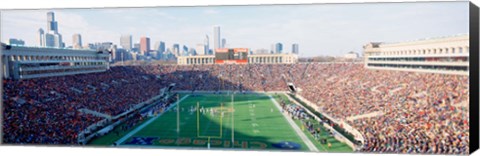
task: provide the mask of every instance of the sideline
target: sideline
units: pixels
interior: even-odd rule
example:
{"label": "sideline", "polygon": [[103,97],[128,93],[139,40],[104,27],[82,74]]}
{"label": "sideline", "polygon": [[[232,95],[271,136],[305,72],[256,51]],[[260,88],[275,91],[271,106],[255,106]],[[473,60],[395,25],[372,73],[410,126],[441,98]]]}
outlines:
{"label": "sideline", "polygon": [[[295,131],[297,134],[307,146],[308,147],[310,151],[319,152],[319,150],[317,148],[305,134],[292,119],[284,115],[286,114],[282,113],[281,113],[282,115],[288,122]],[[280,112],[281,112],[281,108],[280,106],[274,98],[270,95],[268,95],[268,96],[275,105]]]}
{"label": "sideline", "polygon": [[[163,113],[158,115],[157,116],[152,118],[146,122],[139,126],[135,129],[131,131],[126,135],[121,138],[114,143],[118,146],[119,145],[135,134],[142,129],[154,121],[162,115]],[[177,104],[185,99],[191,95],[187,95],[183,97],[180,100],[169,106],[167,110],[171,109],[173,106],[177,105]]]}

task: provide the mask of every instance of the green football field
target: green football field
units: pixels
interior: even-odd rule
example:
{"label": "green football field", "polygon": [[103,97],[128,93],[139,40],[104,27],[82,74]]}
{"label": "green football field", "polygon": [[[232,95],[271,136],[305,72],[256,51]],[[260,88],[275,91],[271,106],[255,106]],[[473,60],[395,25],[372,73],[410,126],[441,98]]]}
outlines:
{"label": "green football field", "polygon": [[275,103],[276,99],[285,99],[286,95],[246,94],[234,94],[232,104],[232,96],[225,94],[201,94],[193,95],[183,94],[180,99],[179,110],[177,113],[177,105],[173,105],[169,110],[160,115],[146,119],[136,126],[125,132],[120,132],[120,134],[110,134],[94,140],[89,144],[96,145],[109,145],[115,142],[119,143],[119,146],[130,147],[191,148],[208,148],[209,144],[211,149],[227,148],[260,150],[264,149],[269,150],[291,150],[308,151],[331,152],[352,152],[351,148],[335,139],[327,134],[325,129],[320,137],[325,138],[333,145],[330,148],[314,139],[312,135],[302,128],[300,121],[293,120],[282,113],[279,105]]}

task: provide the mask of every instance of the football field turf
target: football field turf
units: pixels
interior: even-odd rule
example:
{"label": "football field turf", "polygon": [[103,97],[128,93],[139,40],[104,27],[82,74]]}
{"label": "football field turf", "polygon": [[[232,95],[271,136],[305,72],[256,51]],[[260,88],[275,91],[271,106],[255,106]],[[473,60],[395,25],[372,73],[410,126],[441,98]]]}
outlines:
{"label": "football field turf", "polygon": [[[232,101],[232,96],[225,94],[205,94],[189,95],[185,94],[181,99],[179,112],[176,111],[177,105],[173,105],[169,110],[158,116],[149,119],[133,129],[128,133],[124,133],[121,138],[117,142],[119,146],[134,147],[164,147],[179,148],[184,147],[207,148],[210,141],[210,148],[221,148],[248,149],[259,150],[263,149],[272,150],[290,150],[313,151],[349,152],[353,151],[346,145],[339,142],[332,138],[327,139],[334,144],[334,148],[327,148],[327,146],[318,142],[306,131],[302,129],[299,121],[288,119],[281,113],[279,105],[273,101],[273,97],[280,98],[279,96],[269,96],[265,94],[235,94]],[[326,133],[321,137],[330,137]],[[177,116],[180,118],[177,124]],[[180,130],[176,129],[179,124]],[[233,130],[233,140],[232,137],[232,128]]]}

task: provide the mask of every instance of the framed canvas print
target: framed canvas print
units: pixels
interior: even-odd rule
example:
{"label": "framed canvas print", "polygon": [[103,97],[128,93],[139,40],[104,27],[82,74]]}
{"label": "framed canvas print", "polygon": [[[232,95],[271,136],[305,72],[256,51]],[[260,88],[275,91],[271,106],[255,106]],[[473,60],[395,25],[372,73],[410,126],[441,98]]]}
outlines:
{"label": "framed canvas print", "polygon": [[478,63],[479,14],[477,6],[468,1],[445,1],[447,2],[359,3],[338,4],[332,3],[305,4],[135,7],[73,8],[1,10],[0,23],[2,95],[0,144],[16,146],[48,146],[196,150],[310,152],[331,153],[370,153],[467,155],[478,149],[479,138]]}

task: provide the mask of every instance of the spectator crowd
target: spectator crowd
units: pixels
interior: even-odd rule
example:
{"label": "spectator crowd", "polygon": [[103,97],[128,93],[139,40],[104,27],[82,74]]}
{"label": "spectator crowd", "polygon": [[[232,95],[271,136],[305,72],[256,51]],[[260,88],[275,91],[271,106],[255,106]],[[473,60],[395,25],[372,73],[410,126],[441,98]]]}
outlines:
{"label": "spectator crowd", "polygon": [[343,63],[305,63],[303,64],[257,64],[235,65],[194,65],[190,66],[174,65],[116,66],[105,72],[101,73],[19,80],[4,80],[4,104],[4,143],[75,144],[76,134],[87,126],[101,120],[101,118],[86,114],[82,114],[78,110],[83,108],[114,116],[131,109],[133,105],[143,102],[159,94],[160,89],[173,83],[177,84],[175,90],[206,91],[234,90],[239,91],[288,91],[287,83],[292,83],[301,90],[298,94],[319,107],[321,113],[325,113],[339,121],[344,121],[362,133],[365,142],[362,148],[362,152],[409,153],[453,154],[468,154],[469,136],[469,80],[468,76],[394,71],[381,71],[364,69],[363,64]]}

